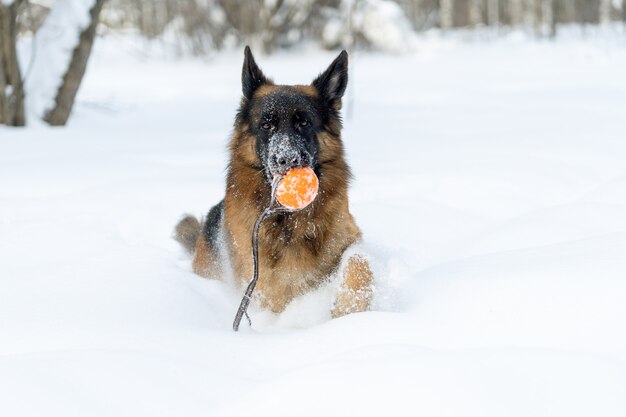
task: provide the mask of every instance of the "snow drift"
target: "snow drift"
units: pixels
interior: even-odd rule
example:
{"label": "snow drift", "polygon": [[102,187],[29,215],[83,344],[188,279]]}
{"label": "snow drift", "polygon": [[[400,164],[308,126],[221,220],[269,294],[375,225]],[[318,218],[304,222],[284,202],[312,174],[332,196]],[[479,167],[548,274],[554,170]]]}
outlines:
{"label": "snow drift", "polygon": [[[191,273],[189,259],[171,238],[172,228],[183,212],[202,214],[223,196],[227,138],[240,94],[240,55],[223,54],[210,64],[194,61],[170,63],[132,57],[128,40],[98,43],[69,129],[0,130],[0,414],[9,416],[349,415],[534,416],[622,416],[626,414],[626,177],[625,45],[566,40],[553,43],[528,43],[510,39],[482,46],[433,40],[421,42],[420,53],[410,56],[360,55],[353,61],[353,117],[345,122],[344,139],[355,176],[350,206],[365,234],[365,246],[377,262],[376,311],[329,320],[330,288],[303,296],[279,316],[252,310],[254,327],[235,334],[230,328],[241,294],[222,282],[201,279]],[[311,51],[297,55],[279,54],[260,63],[278,82],[307,82],[332,58],[332,54]]]}

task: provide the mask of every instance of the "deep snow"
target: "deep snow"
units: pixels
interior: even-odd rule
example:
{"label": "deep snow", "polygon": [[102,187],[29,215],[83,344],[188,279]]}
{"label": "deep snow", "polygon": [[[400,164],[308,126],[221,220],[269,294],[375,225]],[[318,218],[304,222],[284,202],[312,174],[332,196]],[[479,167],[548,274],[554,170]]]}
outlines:
{"label": "deep snow", "polygon": [[[422,40],[415,56],[360,54],[352,57],[352,117],[345,122],[344,139],[355,177],[351,191],[351,209],[365,235],[364,247],[377,262],[377,311],[329,320],[330,287],[298,299],[279,317],[253,309],[254,328],[234,334],[230,327],[242,293],[224,284],[192,275],[188,258],[171,238],[172,229],[183,212],[202,214],[223,196],[226,142],[240,95],[240,54],[223,53],[210,62],[188,61],[169,62],[139,54],[141,45],[122,39],[98,42],[70,128],[0,129],[0,416],[207,416],[253,415],[626,416],[626,94],[626,42],[600,40],[535,43],[513,38],[480,45],[440,39]],[[304,52],[256,58],[265,72],[280,82],[308,82],[332,61],[333,53]]]}

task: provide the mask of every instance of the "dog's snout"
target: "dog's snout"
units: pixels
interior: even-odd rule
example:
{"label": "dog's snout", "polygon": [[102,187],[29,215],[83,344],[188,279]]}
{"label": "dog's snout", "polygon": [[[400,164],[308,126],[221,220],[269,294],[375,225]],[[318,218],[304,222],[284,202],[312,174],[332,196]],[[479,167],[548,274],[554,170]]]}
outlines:
{"label": "dog's snout", "polygon": [[276,164],[282,169],[287,170],[291,168],[299,166],[301,163],[301,158],[299,154],[295,150],[290,152],[282,153],[276,156],[275,157]]}
{"label": "dog's snout", "polygon": [[300,153],[297,149],[291,148],[280,149],[275,155],[271,156],[271,161],[274,169],[277,173],[284,174],[290,169],[302,166],[303,159]]}
{"label": "dog's snout", "polygon": [[267,174],[270,181],[277,175],[284,175],[291,169],[311,165],[312,161],[312,155],[307,151],[305,141],[301,137],[286,135],[277,135],[270,139],[268,150],[268,155],[266,161]]}

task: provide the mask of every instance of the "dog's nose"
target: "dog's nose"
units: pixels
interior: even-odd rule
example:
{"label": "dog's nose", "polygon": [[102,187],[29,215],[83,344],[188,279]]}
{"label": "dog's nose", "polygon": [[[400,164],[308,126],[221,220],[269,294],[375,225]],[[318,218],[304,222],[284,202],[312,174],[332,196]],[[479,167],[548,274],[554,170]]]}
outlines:
{"label": "dog's nose", "polygon": [[300,154],[295,150],[285,150],[274,156],[274,160],[280,172],[283,173],[287,171],[292,168],[300,166],[302,160]]}

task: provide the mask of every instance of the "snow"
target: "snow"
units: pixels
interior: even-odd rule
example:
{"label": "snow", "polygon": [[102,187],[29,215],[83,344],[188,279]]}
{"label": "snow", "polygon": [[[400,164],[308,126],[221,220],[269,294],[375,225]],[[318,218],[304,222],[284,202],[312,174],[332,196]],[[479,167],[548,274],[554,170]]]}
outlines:
{"label": "snow", "polygon": [[341,4],[343,12],[335,16],[330,16],[323,26],[322,35],[322,43],[327,49],[339,46],[350,47],[354,41],[353,37],[360,38],[355,40],[360,43],[364,43],[379,51],[397,53],[413,51],[415,47],[416,36],[411,23],[398,3],[387,0],[363,0],[355,4],[351,1],[345,1]]}
{"label": "snow", "polygon": [[[376,266],[375,311],[330,320],[329,308],[335,289],[331,284],[298,299],[279,316],[252,308],[253,329],[244,322],[238,334],[230,328],[242,294],[225,283],[199,278],[192,273],[189,260],[170,235],[182,213],[203,214],[223,196],[227,140],[240,95],[241,53],[223,53],[210,62],[190,61],[168,62],[132,54],[138,48],[130,39],[104,40],[97,45],[69,128],[0,128],[0,416],[191,416],[290,415],[589,416],[624,416],[626,412],[626,176],[625,41],[562,39],[557,42],[527,42],[516,37],[480,44],[430,37],[422,38],[414,55],[358,54],[352,58],[353,117],[345,122],[344,143],[355,177],[351,190],[351,209],[366,238],[356,250],[367,252]],[[331,62],[335,54],[308,50],[262,58],[260,66],[277,81],[299,83],[312,79]]]}
{"label": "snow", "polygon": [[415,36],[410,23],[401,7],[397,3],[387,0],[367,0],[359,3],[355,11],[354,22],[355,29],[361,33],[368,43],[378,50],[392,52],[405,52],[411,50],[413,46],[413,41]]}
{"label": "snow", "polygon": [[90,11],[96,0],[57,0],[53,6],[43,25],[36,33],[28,54],[22,54],[21,64],[26,72],[25,81],[25,102],[28,121],[35,123],[40,119],[53,107],[57,92],[62,83],[63,78],[69,66],[73,52],[79,42],[80,33],[90,22]]}

